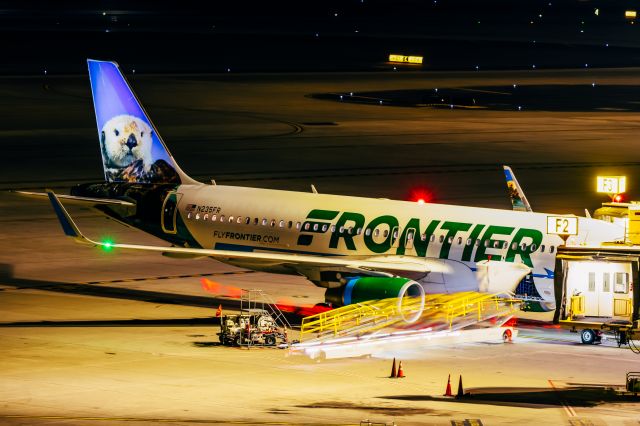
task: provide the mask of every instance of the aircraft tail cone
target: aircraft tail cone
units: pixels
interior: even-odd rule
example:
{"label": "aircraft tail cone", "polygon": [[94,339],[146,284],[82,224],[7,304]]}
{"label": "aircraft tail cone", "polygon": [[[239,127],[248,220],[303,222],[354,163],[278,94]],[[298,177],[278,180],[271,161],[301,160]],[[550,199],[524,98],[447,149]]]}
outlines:
{"label": "aircraft tail cone", "polygon": [[391,372],[389,378],[397,378],[396,365],[396,360],[394,356]]}
{"label": "aircraft tail cone", "polygon": [[450,378],[450,373],[448,376],[447,386],[446,384],[446,390],[444,396],[453,397],[452,392]]}
{"label": "aircraft tail cone", "polygon": [[400,361],[398,365],[397,378],[404,378],[405,376],[402,367],[402,361]]}

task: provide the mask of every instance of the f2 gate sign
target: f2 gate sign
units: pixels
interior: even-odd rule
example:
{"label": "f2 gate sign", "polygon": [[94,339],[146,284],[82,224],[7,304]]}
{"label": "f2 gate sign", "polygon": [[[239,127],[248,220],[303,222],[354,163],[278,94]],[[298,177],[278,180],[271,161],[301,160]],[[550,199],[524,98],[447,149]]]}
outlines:
{"label": "f2 gate sign", "polygon": [[574,216],[547,216],[547,233],[557,235],[566,235],[566,236],[578,234],[578,218]]}

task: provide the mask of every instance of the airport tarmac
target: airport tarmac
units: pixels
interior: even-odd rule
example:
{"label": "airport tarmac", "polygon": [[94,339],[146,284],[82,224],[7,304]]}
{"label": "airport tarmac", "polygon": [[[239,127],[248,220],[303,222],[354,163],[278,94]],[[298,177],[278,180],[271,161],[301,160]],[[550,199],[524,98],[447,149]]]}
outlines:
{"label": "airport tarmac", "polygon": [[[364,419],[410,424],[451,424],[451,420],[480,419],[483,424],[638,424],[640,405],[601,389],[623,385],[626,371],[640,371],[640,357],[609,343],[596,347],[577,344],[578,336],[552,329],[524,330],[514,344],[457,346],[420,353],[403,353],[406,379],[389,380],[390,360],[373,358],[317,362],[278,350],[245,350],[218,347],[212,318],[219,303],[228,308],[234,304],[202,290],[202,276],[227,285],[264,289],[276,298],[310,305],[323,300],[323,291],[298,277],[251,273],[210,260],[176,260],[148,254],[96,251],[64,239],[49,205],[4,192],[0,194],[0,303],[2,315],[0,358],[0,424],[112,424],[185,423],[357,424]],[[396,89],[499,86],[513,83],[535,85],[638,85],[637,69],[525,72],[150,76],[138,75],[130,80],[181,167],[200,180],[214,178],[220,183],[306,191],[313,182],[321,192],[406,199],[415,188],[425,189],[435,202],[509,208],[500,165],[511,163],[535,210],[580,213],[604,200],[593,192],[596,174],[628,174],[633,195],[639,164],[633,146],[640,126],[634,110],[509,111],[413,108],[342,103],[312,98],[313,93],[372,92]],[[62,193],[75,183],[101,179],[100,157],[87,76],[0,78],[1,189],[53,187]],[[89,236],[109,236],[121,242],[158,243],[155,239],[100,217],[92,211],[69,207],[82,230]],[[455,393],[459,373],[474,398],[460,401],[441,400],[450,372]]]}

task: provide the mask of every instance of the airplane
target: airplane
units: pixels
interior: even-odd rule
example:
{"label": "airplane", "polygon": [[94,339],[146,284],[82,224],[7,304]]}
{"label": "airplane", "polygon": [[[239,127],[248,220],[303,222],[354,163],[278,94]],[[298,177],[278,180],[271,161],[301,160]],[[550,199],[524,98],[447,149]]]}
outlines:
{"label": "airplane", "polygon": [[[57,195],[51,191],[24,194],[49,198],[66,236],[80,243],[103,248],[152,252],[183,259],[207,257],[252,270],[304,276],[315,285],[326,288],[325,300],[335,306],[390,297],[418,296],[424,298],[424,293],[452,293],[465,291],[512,292],[524,277],[531,274],[546,310],[555,309],[553,285],[556,249],[564,242],[559,236],[546,233],[547,215],[541,213],[347,196],[230,186],[199,183],[181,170],[115,61],[87,60],[105,179],[101,182],[80,184],[72,188],[70,195]],[[97,241],[84,236],[62,204],[61,200],[92,207],[122,224],[142,230],[169,243],[165,246],[127,244],[110,241]],[[568,241],[573,244],[592,244],[623,239],[625,230],[619,226],[594,219],[579,217],[579,233]]]}

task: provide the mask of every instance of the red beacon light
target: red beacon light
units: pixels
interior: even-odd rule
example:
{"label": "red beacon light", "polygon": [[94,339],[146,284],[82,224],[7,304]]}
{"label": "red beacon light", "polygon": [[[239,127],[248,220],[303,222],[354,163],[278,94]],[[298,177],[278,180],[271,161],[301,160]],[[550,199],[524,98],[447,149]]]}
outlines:
{"label": "red beacon light", "polygon": [[616,194],[614,197],[613,201],[617,203],[621,203],[624,202],[624,198],[623,194]]}

